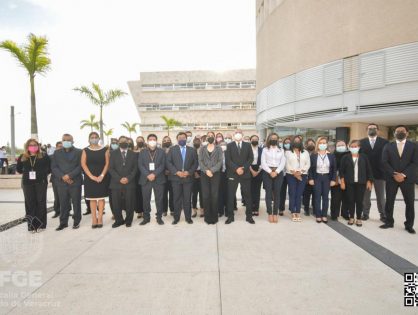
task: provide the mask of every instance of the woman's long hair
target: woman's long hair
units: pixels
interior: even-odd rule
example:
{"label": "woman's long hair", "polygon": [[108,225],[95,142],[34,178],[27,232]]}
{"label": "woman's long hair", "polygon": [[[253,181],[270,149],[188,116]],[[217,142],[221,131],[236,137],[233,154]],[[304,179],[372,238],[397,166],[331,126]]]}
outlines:
{"label": "woman's long hair", "polygon": [[[266,146],[269,150],[270,148],[270,141],[272,136],[276,136],[278,141],[279,137],[279,135],[277,133],[273,132],[269,134],[266,141]],[[278,147],[278,142],[277,145]]]}
{"label": "woman's long hair", "polygon": [[30,153],[28,149],[30,143],[34,142],[36,143],[38,147],[38,151],[36,155],[36,158],[40,158],[39,159],[44,157],[43,153],[42,153],[40,144],[36,139],[32,138],[31,138],[27,140],[24,147],[24,152],[22,155],[22,156],[21,160],[24,161],[28,160],[30,157]]}

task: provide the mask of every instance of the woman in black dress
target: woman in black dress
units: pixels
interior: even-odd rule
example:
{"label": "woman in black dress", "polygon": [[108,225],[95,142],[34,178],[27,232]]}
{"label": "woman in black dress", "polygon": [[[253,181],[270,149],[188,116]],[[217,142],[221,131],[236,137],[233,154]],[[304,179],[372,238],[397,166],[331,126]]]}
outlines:
{"label": "woman in black dress", "polygon": [[[109,194],[109,177],[107,174],[109,166],[109,152],[107,148],[99,145],[100,138],[97,132],[91,132],[89,135],[89,141],[90,145],[83,150],[81,160],[81,165],[85,173],[84,182],[84,191],[85,199],[90,202],[90,207],[92,210],[92,228],[101,228],[103,225],[103,213],[105,205],[105,199]],[[99,213],[97,218],[96,208]]]}
{"label": "woman in black dress", "polygon": [[47,222],[47,209],[46,207],[47,191],[48,182],[47,177],[50,172],[50,160],[47,154],[41,151],[38,141],[34,139],[29,139],[25,145],[25,151],[18,159],[16,168],[18,173],[22,174],[22,187],[25,199],[26,211],[26,219],[28,226],[28,230],[33,233],[42,231],[46,228]]}

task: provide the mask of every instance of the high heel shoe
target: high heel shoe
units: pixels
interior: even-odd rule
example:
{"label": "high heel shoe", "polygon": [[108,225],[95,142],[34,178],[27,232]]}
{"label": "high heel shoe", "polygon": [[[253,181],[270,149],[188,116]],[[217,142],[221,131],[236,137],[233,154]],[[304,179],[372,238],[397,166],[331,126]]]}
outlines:
{"label": "high heel shoe", "polygon": [[92,227],[94,229],[98,227],[98,224],[93,224]]}
{"label": "high heel shoe", "polygon": [[273,215],[273,223],[278,223],[278,215]]}
{"label": "high heel shoe", "polygon": [[102,228],[103,226],[103,224],[97,224],[97,228]]}
{"label": "high heel shoe", "polygon": [[269,223],[273,223],[274,222],[273,215],[270,215],[269,213],[268,218]]}

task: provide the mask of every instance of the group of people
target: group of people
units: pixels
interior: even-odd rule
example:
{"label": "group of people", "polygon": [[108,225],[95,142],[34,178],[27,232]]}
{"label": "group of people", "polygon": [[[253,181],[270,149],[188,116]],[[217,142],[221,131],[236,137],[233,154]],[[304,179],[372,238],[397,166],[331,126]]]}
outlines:
{"label": "group of people", "polygon": [[17,170],[21,174],[29,232],[39,232],[47,227],[46,198],[49,173],[55,196],[55,217],[59,216],[60,223],[56,230],[62,230],[68,227],[71,209],[74,229],[80,227],[81,213],[82,185],[84,185],[84,195],[92,220],[92,228],[102,228],[106,197],[108,197],[114,221],[112,228],[122,226],[131,227],[135,211],[142,220],[140,225],[147,225],[151,220],[151,196],[154,192],[156,222],[161,225],[169,209],[173,219],[172,224],[177,224],[183,210],[186,223],[193,224],[192,218],[198,215],[197,203],[200,199],[200,214],[207,224],[216,224],[219,218],[226,215],[226,224],[234,223],[234,213],[237,209],[236,193],[239,183],[247,222],[254,225],[254,217],[259,215],[261,187],[265,190],[265,201],[269,223],[276,223],[284,213],[286,196],[290,196],[288,205],[292,222],[301,222],[301,208],[308,217],[312,209],[318,223],[327,223],[329,207],[332,221],[341,216],[347,220],[349,225],[361,226],[369,217],[371,205],[371,191],[374,186],[382,229],[392,228],[394,224],[393,209],[398,188],[402,192],[406,207],[405,229],[410,233],[414,233],[414,206],[418,164],[418,148],[416,144],[408,140],[408,128],[400,124],[394,131],[395,142],[390,142],[378,136],[378,126],[372,122],[367,128],[367,137],[361,140],[353,140],[348,143],[337,139],[335,149],[329,146],[327,137],[303,140],[302,136],[280,138],[277,133],[270,133],[262,145],[258,136],[244,137],[242,130],[236,129],[233,135],[209,132],[205,135],[192,137],[192,132],[178,132],[175,145],[169,136],[164,137],[159,146],[157,135],[149,134],[146,138],[139,136],[135,141],[125,136],[111,140],[110,146],[101,146],[98,132],[89,133],[89,146],[83,149],[76,148],[71,134],[64,134],[51,157],[42,150],[37,140],[31,138],[26,142],[25,151],[18,159]]}

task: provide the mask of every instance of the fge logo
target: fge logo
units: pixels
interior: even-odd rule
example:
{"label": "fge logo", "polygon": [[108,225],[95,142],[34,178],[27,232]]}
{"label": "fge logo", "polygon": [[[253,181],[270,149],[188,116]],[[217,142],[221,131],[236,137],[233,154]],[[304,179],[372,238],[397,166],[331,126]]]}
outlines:
{"label": "fge logo", "polygon": [[4,287],[7,283],[11,283],[13,285],[17,287],[38,287],[42,285],[42,271],[0,271],[0,287]]}

